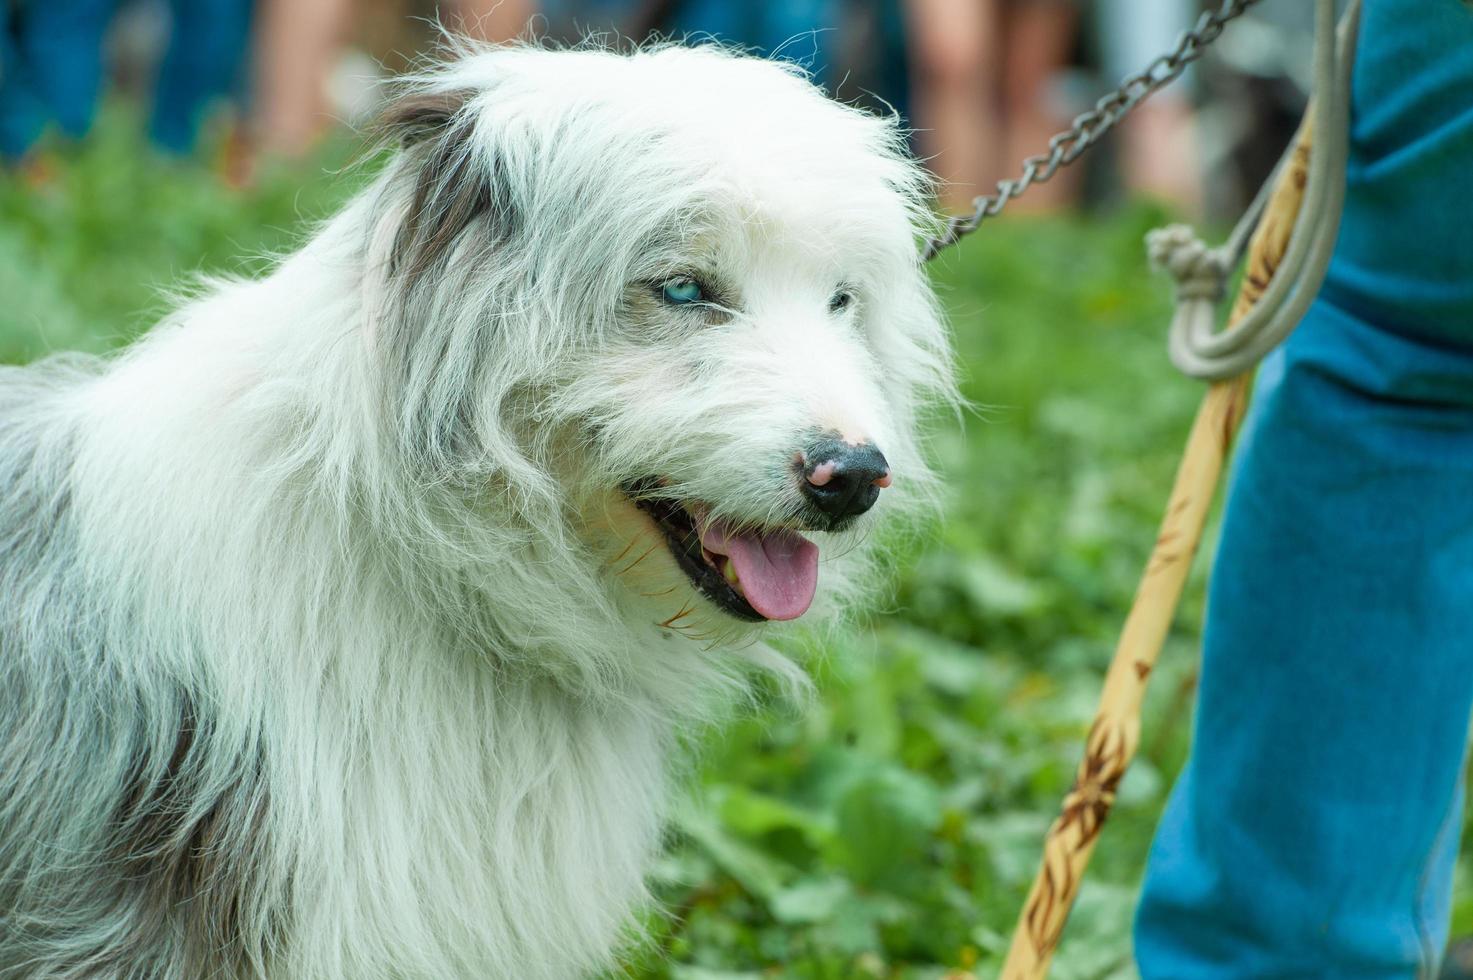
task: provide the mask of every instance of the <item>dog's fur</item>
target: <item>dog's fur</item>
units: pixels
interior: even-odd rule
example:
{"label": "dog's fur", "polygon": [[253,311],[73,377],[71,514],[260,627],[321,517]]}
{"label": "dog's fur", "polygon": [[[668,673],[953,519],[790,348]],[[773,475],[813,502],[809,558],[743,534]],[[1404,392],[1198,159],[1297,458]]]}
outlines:
{"label": "dog's fur", "polygon": [[[449,61],[409,79],[387,119],[398,149],[371,185],[264,279],[212,283],[131,349],[108,361],[65,357],[0,372],[0,977],[571,978],[607,965],[642,897],[642,872],[657,846],[672,746],[680,732],[740,691],[753,666],[798,675],[798,669],[693,591],[649,519],[622,490],[643,477],[736,523],[797,526],[801,505],[792,459],[815,430],[874,440],[889,458],[896,484],[850,530],[814,534],[823,551],[818,618],[860,590],[875,522],[906,512],[927,483],[915,432],[918,408],[951,391],[944,335],[916,255],[929,189],[894,123],[828,101],[796,71],[725,51],[670,46],[629,54],[460,46]],[[719,286],[721,299],[692,310],[664,305],[652,284],[690,269]],[[851,289],[856,301],[831,310],[835,288]]]}

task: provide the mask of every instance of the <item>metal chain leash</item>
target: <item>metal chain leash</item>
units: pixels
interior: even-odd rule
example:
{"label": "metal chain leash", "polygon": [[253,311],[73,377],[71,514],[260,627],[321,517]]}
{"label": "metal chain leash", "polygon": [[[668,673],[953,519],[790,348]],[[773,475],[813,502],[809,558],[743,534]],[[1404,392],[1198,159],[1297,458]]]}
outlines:
{"label": "metal chain leash", "polygon": [[1070,128],[1050,138],[1048,152],[1032,156],[1023,161],[1022,172],[1018,179],[998,181],[995,195],[976,197],[972,214],[949,217],[942,232],[928,241],[921,261],[929,261],[942,250],[978,228],[985,219],[997,215],[1013,199],[1021,195],[1033,184],[1047,182],[1059,169],[1072,163],[1151,94],[1175,80],[1221,35],[1226,24],[1241,16],[1261,0],[1224,0],[1216,10],[1204,11],[1191,29],[1183,33],[1172,51],[1159,57],[1145,69],[1126,78],[1115,91],[1099,99],[1093,108],[1075,118]]}

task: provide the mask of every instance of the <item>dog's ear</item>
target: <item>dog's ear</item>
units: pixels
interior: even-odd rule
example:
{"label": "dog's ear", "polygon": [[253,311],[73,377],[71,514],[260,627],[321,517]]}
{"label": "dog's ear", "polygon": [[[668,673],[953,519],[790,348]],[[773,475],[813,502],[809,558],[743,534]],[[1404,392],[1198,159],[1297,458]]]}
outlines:
{"label": "dog's ear", "polygon": [[411,146],[427,138],[444,132],[458,112],[462,111],[469,102],[471,93],[464,91],[412,91],[391,100],[380,118],[380,130],[393,138],[403,146]]}
{"label": "dog's ear", "polygon": [[429,469],[442,475],[483,455],[472,421],[481,388],[466,381],[491,345],[485,342],[486,323],[479,306],[460,303],[464,288],[494,278],[479,274],[520,226],[494,132],[487,129],[483,88],[461,89],[409,90],[389,105],[381,118],[383,137],[399,146],[389,166],[383,208],[373,234],[374,268],[383,270],[384,304],[375,308],[375,328],[394,388],[391,398],[398,410],[403,448]]}
{"label": "dog's ear", "polygon": [[474,91],[413,91],[393,101],[383,116],[383,128],[399,142],[408,189],[405,210],[389,255],[390,276],[409,286],[444,263],[464,233],[483,219],[493,237],[510,216],[510,205],[496,187],[494,155],[485,141],[475,138],[478,116],[473,103]]}

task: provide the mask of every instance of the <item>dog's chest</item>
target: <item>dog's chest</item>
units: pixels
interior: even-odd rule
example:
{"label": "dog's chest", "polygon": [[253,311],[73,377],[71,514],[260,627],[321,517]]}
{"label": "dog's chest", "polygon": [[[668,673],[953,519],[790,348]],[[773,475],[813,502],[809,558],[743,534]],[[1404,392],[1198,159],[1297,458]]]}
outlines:
{"label": "dog's chest", "polygon": [[313,974],[320,949],[336,947],[340,964],[323,972],[352,975],[572,977],[604,964],[643,893],[642,877],[659,839],[660,802],[664,794],[664,736],[646,715],[588,710],[547,689],[515,691],[438,691],[436,704],[390,703],[359,746],[327,743],[320,757],[347,762],[341,770],[320,773],[307,802],[323,817],[296,842],[300,860],[313,871],[296,888],[298,973]]}

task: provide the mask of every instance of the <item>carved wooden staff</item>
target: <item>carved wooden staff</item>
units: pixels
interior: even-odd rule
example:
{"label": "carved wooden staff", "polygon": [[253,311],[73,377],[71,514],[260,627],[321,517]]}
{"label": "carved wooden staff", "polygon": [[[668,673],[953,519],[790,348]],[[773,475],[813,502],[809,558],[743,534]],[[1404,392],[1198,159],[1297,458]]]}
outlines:
{"label": "carved wooden staff", "polygon": [[[1250,375],[1210,384],[1195,418],[1166,509],[1161,530],[1147,564],[1111,664],[1076,779],[1046,837],[1041,867],[1022,911],[1002,974],[1003,980],[1032,980],[1045,977],[1099,834],[1115,800],[1116,789],[1138,747],[1141,709],[1147,683],[1171,624],[1227,455],[1246,406]],[[1293,157],[1281,172],[1250,246],[1247,270],[1227,323],[1229,329],[1256,304],[1283,259],[1304,196],[1312,138],[1307,121],[1297,136]]]}

